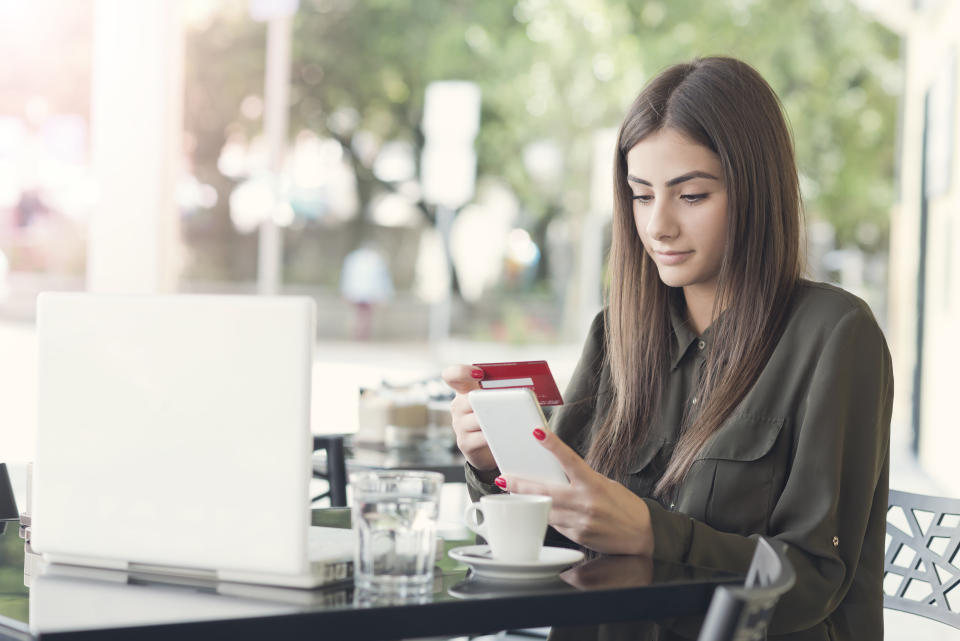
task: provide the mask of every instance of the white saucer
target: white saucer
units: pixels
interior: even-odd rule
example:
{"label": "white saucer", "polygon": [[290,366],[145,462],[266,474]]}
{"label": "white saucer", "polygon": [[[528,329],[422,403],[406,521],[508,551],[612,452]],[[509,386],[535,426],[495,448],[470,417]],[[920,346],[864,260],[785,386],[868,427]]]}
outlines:
{"label": "white saucer", "polygon": [[567,548],[555,547],[542,547],[539,560],[526,562],[506,562],[483,557],[491,552],[488,545],[473,545],[454,548],[449,551],[449,556],[455,560],[469,566],[478,576],[492,579],[509,580],[540,580],[554,576],[562,570],[581,560],[584,556],[581,551]]}

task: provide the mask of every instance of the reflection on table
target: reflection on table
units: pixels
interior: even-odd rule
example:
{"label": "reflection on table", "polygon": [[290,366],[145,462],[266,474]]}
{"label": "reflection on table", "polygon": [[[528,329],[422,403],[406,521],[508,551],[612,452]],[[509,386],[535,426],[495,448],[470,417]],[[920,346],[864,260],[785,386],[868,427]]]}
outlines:
{"label": "reflection on table", "polygon": [[[330,631],[331,636],[361,639],[396,639],[423,636],[477,634],[512,628],[571,625],[682,616],[705,612],[715,585],[739,581],[742,577],[679,565],[657,563],[641,557],[601,557],[587,561],[548,580],[502,583],[479,580],[448,557],[438,564],[433,593],[421,603],[383,603],[359,598],[350,582],[312,591],[204,581],[175,585],[158,582],[158,577],[126,572],[52,566],[25,576],[30,563],[15,527],[0,535],[0,576],[4,594],[0,595],[0,638],[29,638],[54,631],[79,638],[95,629],[97,638],[205,638],[228,635],[236,639],[275,637],[315,638],[318,630]],[[349,510],[314,510],[315,525],[342,525],[349,522]],[[466,541],[448,541],[447,550]],[[22,577],[33,583],[29,590],[23,586]]]}

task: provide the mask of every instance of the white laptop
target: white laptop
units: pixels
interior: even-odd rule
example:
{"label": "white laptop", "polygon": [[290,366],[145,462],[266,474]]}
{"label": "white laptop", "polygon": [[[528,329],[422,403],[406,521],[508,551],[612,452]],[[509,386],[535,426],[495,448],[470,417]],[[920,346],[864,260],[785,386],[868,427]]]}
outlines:
{"label": "white laptop", "polygon": [[49,562],[225,581],[308,587],[330,582],[331,560],[351,558],[354,535],[349,529],[309,544],[312,437],[310,433],[311,373],[316,311],[312,299],[289,297],[175,295],[165,296],[43,293],[38,299],[38,441],[35,461],[32,545]]}

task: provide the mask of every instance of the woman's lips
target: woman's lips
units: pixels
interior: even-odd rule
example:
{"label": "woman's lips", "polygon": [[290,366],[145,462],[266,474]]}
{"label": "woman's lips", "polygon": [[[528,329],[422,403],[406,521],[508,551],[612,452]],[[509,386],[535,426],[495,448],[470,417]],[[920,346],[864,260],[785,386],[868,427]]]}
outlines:
{"label": "woman's lips", "polygon": [[692,251],[669,251],[663,252],[659,251],[655,251],[657,262],[666,265],[677,265],[687,260],[694,252]]}

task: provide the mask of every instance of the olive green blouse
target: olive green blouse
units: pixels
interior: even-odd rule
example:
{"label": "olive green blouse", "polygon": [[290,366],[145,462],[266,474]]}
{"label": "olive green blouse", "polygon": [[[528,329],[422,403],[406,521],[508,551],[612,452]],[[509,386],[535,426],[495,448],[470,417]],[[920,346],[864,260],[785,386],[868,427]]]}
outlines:
{"label": "olive green blouse", "polygon": [[[848,292],[826,284],[801,281],[783,334],[756,382],[727,422],[707,441],[678,489],[666,500],[650,498],[676,443],[685,406],[700,402],[693,394],[710,344],[710,329],[699,337],[677,316],[673,316],[674,357],[661,405],[661,418],[634,456],[627,486],[646,501],[651,513],[655,559],[744,572],[749,565],[759,534],[785,543],[797,576],[795,587],[779,602],[769,630],[772,639],[801,640],[882,639],[882,582],[888,485],[889,435],[893,389],[891,360],[883,335],[866,303]],[[583,455],[610,399],[610,387],[604,359],[604,328],[602,314],[595,319],[581,357],[564,397],[565,405],[551,419],[552,430]],[[500,491],[478,473],[468,466],[467,479],[473,496]]]}

